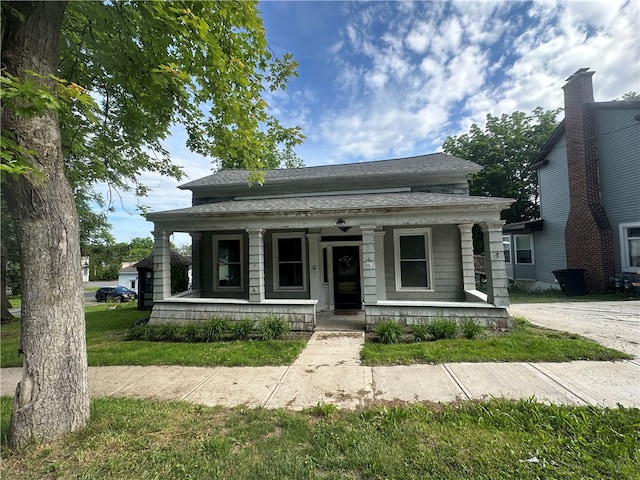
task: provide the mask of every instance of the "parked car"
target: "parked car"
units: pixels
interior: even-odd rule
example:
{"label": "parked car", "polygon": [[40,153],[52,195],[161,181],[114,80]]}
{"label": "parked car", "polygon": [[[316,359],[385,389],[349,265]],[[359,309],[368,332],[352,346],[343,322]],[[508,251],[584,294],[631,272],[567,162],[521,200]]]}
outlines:
{"label": "parked car", "polygon": [[96,292],[95,297],[98,302],[106,301],[125,302],[136,299],[137,295],[134,291],[127,288],[123,286],[118,286],[114,287],[100,287]]}

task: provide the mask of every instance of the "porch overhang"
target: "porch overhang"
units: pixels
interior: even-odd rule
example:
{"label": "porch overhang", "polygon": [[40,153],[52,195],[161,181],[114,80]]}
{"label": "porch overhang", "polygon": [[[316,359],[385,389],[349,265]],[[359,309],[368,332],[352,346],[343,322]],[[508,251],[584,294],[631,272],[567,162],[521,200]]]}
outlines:
{"label": "porch overhang", "polygon": [[335,195],[275,198],[255,200],[236,200],[200,205],[182,209],[147,214],[147,219],[166,231],[195,232],[209,230],[214,224],[216,229],[265,228],[320,228],[335,224],[336,219],[344,219],[346,226],[386,226],[392,221],[394,225],[482,223],[499,220],[500,211],[509,207],[513,199],[479,197],[421,192],[405,192],[403,193]]}

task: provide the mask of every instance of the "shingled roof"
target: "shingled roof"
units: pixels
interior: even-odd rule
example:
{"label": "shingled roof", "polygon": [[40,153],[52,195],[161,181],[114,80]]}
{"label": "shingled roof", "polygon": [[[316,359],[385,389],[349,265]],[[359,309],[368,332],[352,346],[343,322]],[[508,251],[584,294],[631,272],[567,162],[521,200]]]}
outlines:
{"label": "shingled roof", "polygon": [[[187,266],[191,265],[191,259],[185,257],[174,251],[170,251],[170,262],[171,266]],[[131,266],[137,269],[140,268],[153,269],[154,263],[154,255],[152,254]]]}
{"label": "shingled roof", "polygon": [[[270,170],[264,171],[265,183],[284,182],[299,180],[323,179],[352,177],[361,178],[365,176],[386,176],[402,174],[429,174],[453,172],[460,172],[468,174],[478,172],[482,168],[475,163],[444,153],[435,153],[433,154],[394,159],[345,164]],[[220,185],[247,185],[250,171],[244,170],[223,170],[216,173],[182,185],[178,188],[191,190]]]}
{"label": "shingled roof", "polygon": [[426,192],[402,192],[398,193],[362,194],[322,195],[316,196],[237,200],[204,204],[192,207],[148,214],[147,219],[154,221],[178,216],[207,216],[249,214],[284,214],[341,210],[373,210],[383,208],[429,207],[470,207],[480,205],[503,205],[505,209],[514,200],[501,198],[430,193]]}

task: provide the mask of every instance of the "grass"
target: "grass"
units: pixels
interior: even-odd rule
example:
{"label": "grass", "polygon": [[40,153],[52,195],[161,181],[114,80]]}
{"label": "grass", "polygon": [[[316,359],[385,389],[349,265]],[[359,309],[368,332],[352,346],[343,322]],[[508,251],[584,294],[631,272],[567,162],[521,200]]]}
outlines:
{"label": "grass", "polygon": [[[88,362],[90,366],[133,365],[238,366],[288,365],[294,361],[306,344],[306,337],[289,337],[284,340],[239,340],[207,343],[126,341],[127,330],[146,313],[137,310],[134,302],[111,309],[105,304],[86,308]],[[365,365],[384,365],[453,362],[559,362],[577,360],[610,360],[629,359],[630,355],[605,347],[577,335],[534,326],[523,319],[513,319],[514,327],[510,332],[488,333],[476,339],[461,338],[394,344],[366,343],[360,356]],[[0,367],[20,367],[23,359],[17,354],[20,322],[14,322],[2,327],[2,337],[0,347]]]}
{"label": "grass", "polygon": [[9,303],[10,303],[12,308],[21,308],[21,297],[19,296],[10,296],[8,297]]}
{"label": "grass", "polygon": [[639,300],[640,296],[636,294],[619,292],[615,292],[598,294],[589,294],[581,296],[566,296],[559,290],[552,289],[542,291],[530,292],[516,286],[509,288],[509,301],[514,304],[519,303],[554,303],[577,302],[615,301]]}
{"label": "grass", "polygon": [[514,318],[512,331],[489,333],[481,338],[472,339],[460,338],[414,343],[386,344],[369,342],[365,343],[361,355],[362,362],[367,365],[385,365],[427,363],[460,362],[560,362],[576,360],[616,360],[633,358],[629,355],[603,346],[593,341],[576,335],[535,326],[523,319]]}
{"label": "grass", "polygon": [[[299,338],[269,341],[237,341],[202,343],[188,343],[125,341],[126,333],[135,321],[145,316],[145,312],[138,311],[134,301],[127,304],[120,304],[115,310],[104,304],[86,308],[86,330],[88,361],[89,366],[128,365],[170,365],[203,366],[217,365],[228,366],[249,366],[284,365],[292,363],[306,344],[306,338]],[[22,365],[22,358],[17,354],[20,326],[19,321],[2,326],[2,337],[0,353],[0,367],[14,367]]]}
{"label": "grass", "polygon": [[[48,445],[32,445],[17,453],[2,448],[1,477],[19,480],[51,478],[116,479],[168,478],[257,479],[426,479],[518,479],[559,478],[568,479],[601,478],[634,479],[640,469],[640,441],[637,427],[640,423],[640,410],[627,408],[573,407],[538,404],[531,400],[515,401],[495,400],[483,403],[467,403],[456,405],[380,405],[356,411],[330,411],[326,408],[298,412],[279,410],[209,407],[178,403],[105,398],[92,401],[92,418],[87,428]],[[11,400],[3,396],[0,434],[5,445]]]}

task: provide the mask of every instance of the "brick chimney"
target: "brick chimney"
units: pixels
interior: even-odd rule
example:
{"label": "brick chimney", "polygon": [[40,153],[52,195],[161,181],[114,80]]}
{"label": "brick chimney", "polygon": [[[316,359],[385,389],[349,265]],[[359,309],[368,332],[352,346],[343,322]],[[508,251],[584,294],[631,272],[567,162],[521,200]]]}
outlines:
{"label": "brick chimney", "polygon": [[589,293],[606,291],[609,279],[614,273],[613,237],[611,227],[600,198],[597,143],[596,138],[595,120],[592,113],[586,104],[594,102],[593,93],[592,77],[595,72],[582,68],[568,78],[564,87],[565,107],[565,127],[568,173],[570,209],[565,231],[565,240],[567,268],[581,268],[586,270],[585,275],[586,287]]}

